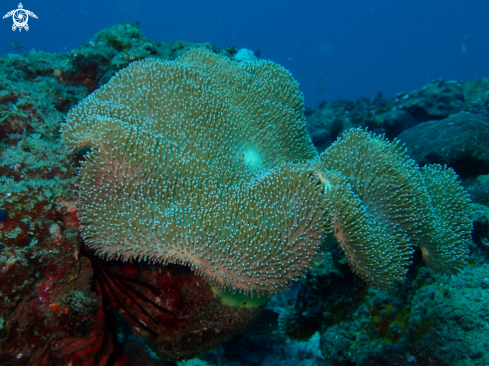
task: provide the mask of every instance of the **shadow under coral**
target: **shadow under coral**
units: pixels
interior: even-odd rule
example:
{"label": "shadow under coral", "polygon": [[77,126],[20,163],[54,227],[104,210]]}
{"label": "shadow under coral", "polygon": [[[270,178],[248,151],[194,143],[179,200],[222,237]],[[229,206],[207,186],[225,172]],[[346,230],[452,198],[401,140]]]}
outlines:
{"label": "shadow under coral", "polygon": [[120,314],[130,326],[135,336],[146,338],[151,349],[162,359],[180,360],[193,358],[215,347],[220,343],[232,337],[247,326],[261,312],[261,307],[230,304],[214,289],[201,278],[193,274],[189,268],[181,265],[170,265],[152,264],[145,262],[130,262],[108,261],[100,258],[89,250],[84,254],[91,259],[94,269],[94,281],[97,292],[101,294],[107,317],[113,316],[114,312]]}

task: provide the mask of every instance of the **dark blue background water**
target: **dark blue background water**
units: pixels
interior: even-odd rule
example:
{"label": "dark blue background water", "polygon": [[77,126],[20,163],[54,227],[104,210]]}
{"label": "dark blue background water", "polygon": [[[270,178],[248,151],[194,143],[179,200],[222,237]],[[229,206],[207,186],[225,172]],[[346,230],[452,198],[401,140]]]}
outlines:
{"label": "dark blue background water", "polygon": [[[320,100],[351,99],[376,96],[379,91],[390,97],[397,92],[407,92],[419,88],[434,78],[462,80],[489,76],[489,1],[485,0],[396,0],[286,1],[282,0],[212,1],[183,0],[165,1],[134,0],[84,1],[50,1],[31,0],[23,2],[24,8],[34,12],[39,19],[29,18],[29,31],[12,31],[12,18],[0,19],[0,54],[19,53],[10,44],[14,39],[28,50],[32,49],[56,52],[65,51],[90,40],[97,31],[121,21],[127,22],[138,21],[145,36],[152,40],[170,41],[208,42],[221,47],[232,46],[261,51],[262,57],[279,63],[289,70],[300,83],[308,106],[316,106]],[[0,15],[18,7],[18,1],[2,0],[0,4]],[[329,80],[324,90],[318,94],[317,88],[329,73]]]}

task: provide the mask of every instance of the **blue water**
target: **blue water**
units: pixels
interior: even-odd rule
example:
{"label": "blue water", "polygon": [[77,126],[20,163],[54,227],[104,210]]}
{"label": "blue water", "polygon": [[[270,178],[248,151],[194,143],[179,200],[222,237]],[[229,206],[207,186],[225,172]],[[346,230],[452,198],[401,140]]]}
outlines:
{"label": "blue water", "polygon": [[[126,22],[139,21],[142,30],[148,39],[170,42],[177,40],[192,42],[208,42],[221,47],[233,46],[261,51],[262,57],[279,63],[288,69],[300,83],[307,106],[315,107],[320,100],[352,99],[375,96],[380,92],[387,96],[420,88],[432,79],[464,80],[489,76],[489,1],[485,0],[414,0],[404,1],[382,0],[362,1],[346,0],[338,1],[316,0],[286,1],[282,0],[214,1],[193,0],[155,1],[142,0],[76,1],[48,1],[31,0],[23,2],[24,8],[35,13],[39,19],[29,18],[29,31],[12,31],[12,18],[0,19],[0,54],[19,53],[10,44],[14,40],[27,49],[57,52],[69,50],[91,39],[95,33],[120,21]],[[0,11],[1,16],[18,7],[18,0],[1,0]],[[318,93],[318,87],[326,79],[324,90]]]}

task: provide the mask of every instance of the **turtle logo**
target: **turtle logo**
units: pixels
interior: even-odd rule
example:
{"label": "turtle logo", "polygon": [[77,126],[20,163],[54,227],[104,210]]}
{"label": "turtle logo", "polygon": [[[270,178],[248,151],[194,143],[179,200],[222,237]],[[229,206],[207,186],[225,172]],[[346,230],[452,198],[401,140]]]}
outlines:
{"label": "turtle logo", "polygon": [[29,15],[37,19],[38,18],[33,12],[23,9],[23,5],[19,2],[18,8],[9,12],[5,15],[4,14],[3,19],[12,16],[13,20],[12,30],[15,31],[18,27],[19,33],[23,27],[27,32],[29,29],[29,27],[27,23],[28,21]]}

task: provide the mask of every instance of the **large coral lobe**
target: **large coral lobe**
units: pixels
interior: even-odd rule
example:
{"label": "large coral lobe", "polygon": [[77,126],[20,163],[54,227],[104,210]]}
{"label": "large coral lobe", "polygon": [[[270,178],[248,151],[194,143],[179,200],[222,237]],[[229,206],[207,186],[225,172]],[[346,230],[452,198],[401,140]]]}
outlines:
{"label": "large coral lobe", "polygon": [[241,291],[273,294],[285,288],[314,262],[325,227],[322,194],[311,168],[303,162],[317,156],[306,132],[302,108],[303,99],[296,82],[286,70],[271,62],[262,61],[237,63],[201,49],[190,51],[173,63],[151,59],[133,63],[71,111],[62,130],[64,142],[71,149],[91,148],[80,171],[79,181],[82,233],[86,242],[100,254],[111,258],[144,259],[166,263],[179,263],[188,265],[196,272],[219,286]]}

